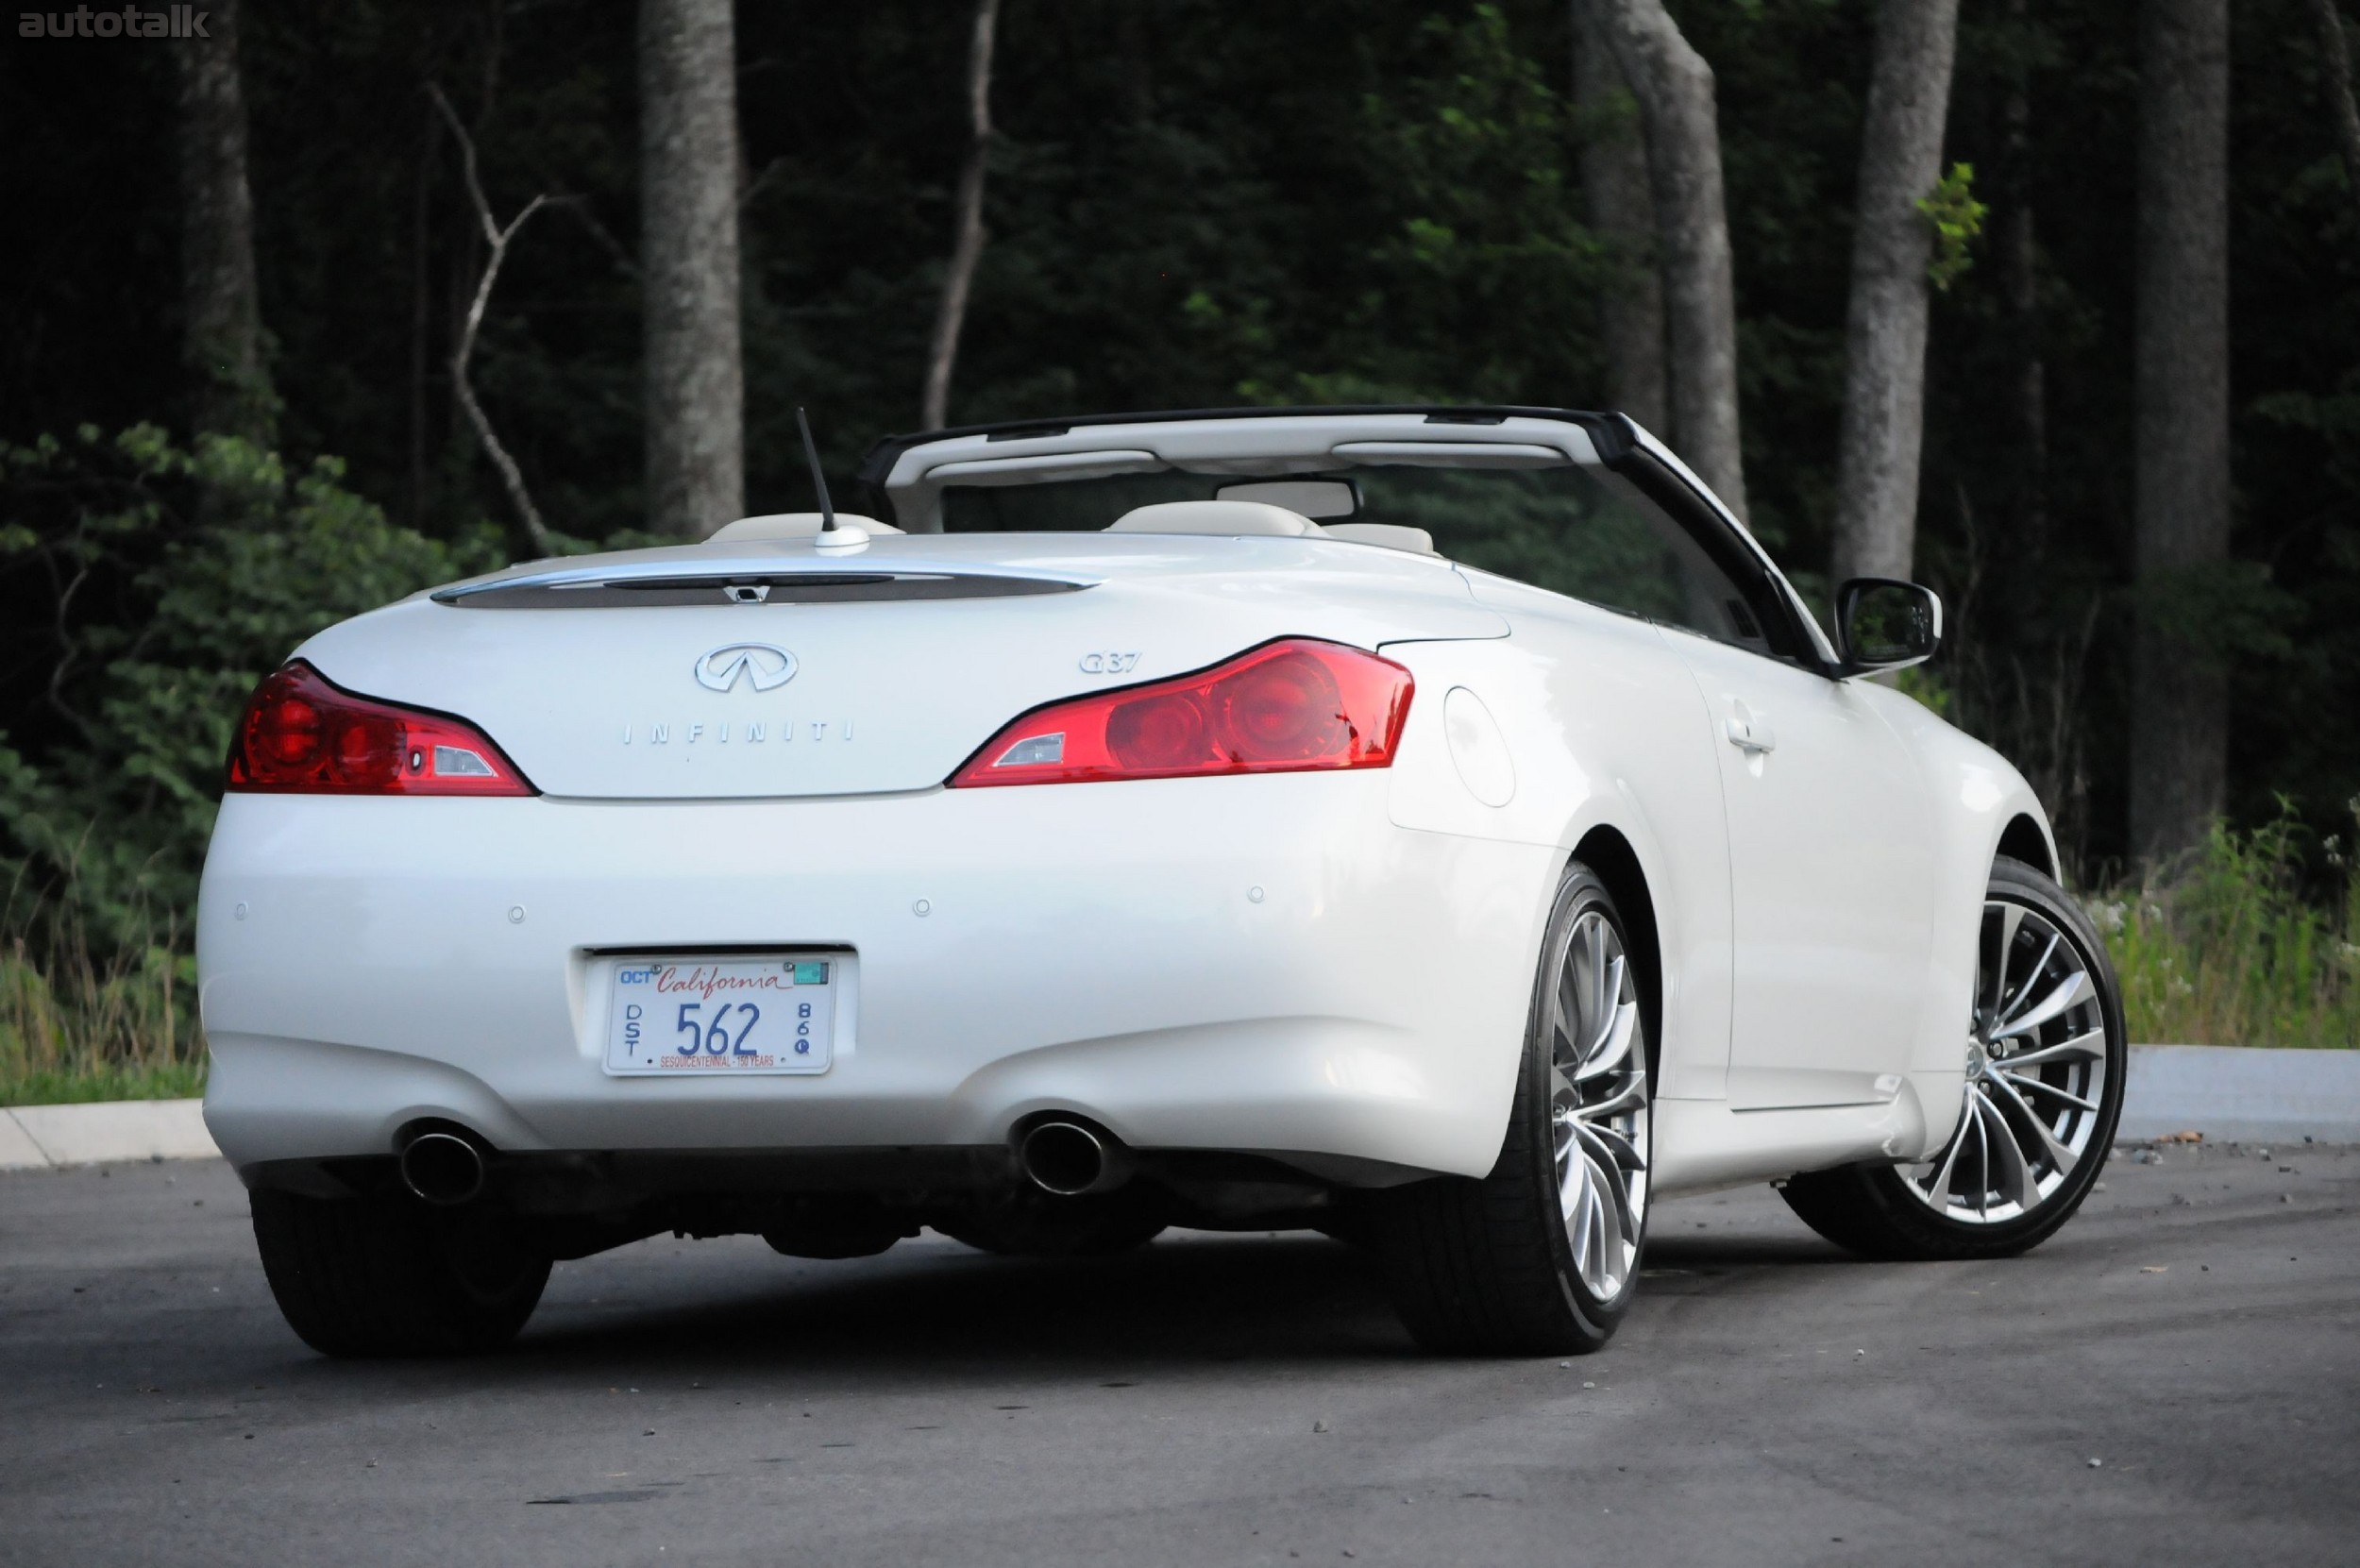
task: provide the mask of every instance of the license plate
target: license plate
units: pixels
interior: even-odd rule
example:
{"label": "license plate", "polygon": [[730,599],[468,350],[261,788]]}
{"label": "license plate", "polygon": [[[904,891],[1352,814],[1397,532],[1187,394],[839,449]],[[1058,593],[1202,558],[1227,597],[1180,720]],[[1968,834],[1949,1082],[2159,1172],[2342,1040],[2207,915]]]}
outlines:
{"label": "license plate", "polygon": [[616,1075],[813,1074],[826,1071],[831,1064],[834,1003],[843,969],[840,956],[780,954],[759,957],[625,959],[612,969],[605,1071]]}

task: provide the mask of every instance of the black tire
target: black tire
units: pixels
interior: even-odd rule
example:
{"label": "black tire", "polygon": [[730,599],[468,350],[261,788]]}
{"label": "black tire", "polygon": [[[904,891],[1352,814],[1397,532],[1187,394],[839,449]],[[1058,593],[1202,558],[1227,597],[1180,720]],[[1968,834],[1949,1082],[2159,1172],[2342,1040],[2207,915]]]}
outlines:
{"label": "black tire", "polygon": [[[2048,1239],[2075,1213],[2102,1171],[2118,1121],[2128,1061],[2128,1047],[2118,986],[2101,937],[2081,906],[2051,879],[2025,863],[2002,855],[1994,863],[1986,902],[2015,903],[2043,918],[2071,947],[2096,989],[2096,1010],[2104,1033],[2102,1088],[2082,1143],[2081,1156],[2053,1189],[2023,1213],[1990,1223],[1954,1220],[1919,1196],[1900,1168],[1879,1164],[1855,1165],[1794,1176],[1778,1190],[1790,1207],[1822,1237],[1860,1256],[1880,1260],[1965,1260],[2017,1255]],[[1979,1004],[1994,953],[1987,923],[1978,984]],[[1964,1118],[1953,1139],[1965,1138],[1969,1129]]]}
{"label": "black tire", "polygon": [[[1611,1292],[1601,1296],[1582,1276],[1560,1206],[1555,1121],[1552,1114],[1552,1009],[1576,928],[1590,912],[1602,915],[1625,956],[1632,950],[1620,915],[1601,879],[1576,861],[1565,873],[1545,929],[1522,1060],[1501,1152],[1489,1176],[1436,1178],[1369,1195],[1367,1234],[1380,1255],[1396,1311],[1420,1345],[1432,1352],[1461,1355],[1553,1356],[1595,1352],[1611,1337],[1626,1311],[1640,1274],[1637,1250]],[[1626,957],[1624,970],[1636,1035],[1628,1049],[1643,1097],[1634,1141],[1642,1162],[1649,1157],[1645,1091],[1652,1076],[1644,1014],[1636,1003],[1638,977]],[[1644,1251],[1645,1206],[1643,1176],[1636,1207],[1636,1246]]]}
{"label": "black tire", "polygon": [[550,1260],[517,1246],[490,1217],[433,1210],[407,1197],[324,1200],[260,1189],[250,1195],[254,1229],[266,1277],[286,1322],[308,1345],[329,1357],[361,1358],[458,1355],[492,1349],[510,1340],[531,1317],[550,1274]]}

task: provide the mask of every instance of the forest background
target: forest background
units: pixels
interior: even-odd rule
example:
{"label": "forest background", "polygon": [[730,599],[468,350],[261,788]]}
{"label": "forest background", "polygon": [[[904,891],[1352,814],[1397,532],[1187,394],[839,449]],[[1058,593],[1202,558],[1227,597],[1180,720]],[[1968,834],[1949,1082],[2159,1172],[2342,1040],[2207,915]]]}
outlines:
{"label": "forest background", "polygon": [[[316,627],[434,582],[531,555],[684,531],[655,451],[666,418],[652,356],[681,276],[648,220],[661,45],[690,66],[716,0],[252,0],[207,13],[235,25],[228,89],[191,71],[195,40],[85,36],[0,37],[0,1100],[186,1091],[202,1074],[188,929],[229,725],[251,684]],[[1923,448],[1903,540],[1911,571],[1945,596],[1949,641],[1912,690],[2018,761],[2054,814],[2069,873],[2116,941],[2139,1038],[2360,1044],[2360,886],[2349,860],[2360,775],[2360,132],[2351,111],[2348,25],[2327,0],[1963,0],[1934,117],[1942,179],[1913,200],[1926,227]],[[1677,248],[1614,222],[1600,155],[1658,128],[1610,71],[1579,1],[863,0],[723,4],[720,83],[729,156],[686,146],[733,224],[744,510],[808,506],[793,410],[808,406],[838,487],[876,436],[935,424],[1172,407],[1393,401],[1610,407],[1632,399],[1621,307]],[[1749,523],[1812,597],[1827,594],[1844,504],[1847,337],[1880,27],[1929,0],[1592,0],[1604,12],[1660,12],[1710,71],[1728,229],[1738,442]],[[2152,30],[2210,16],[2225,32],[2225,406],[2197,478],[2221,486],[2225,547],[2187,570],[2142,569],[2141,278],[2170,186],[2149,168],[2163,92]],[[2132,834],[2140,649],[2218,676],[2225,773],[2177,837]],[[221,93],[234,94],[248,227],[243,348],[200,339],[238,287],[220,245]]]}

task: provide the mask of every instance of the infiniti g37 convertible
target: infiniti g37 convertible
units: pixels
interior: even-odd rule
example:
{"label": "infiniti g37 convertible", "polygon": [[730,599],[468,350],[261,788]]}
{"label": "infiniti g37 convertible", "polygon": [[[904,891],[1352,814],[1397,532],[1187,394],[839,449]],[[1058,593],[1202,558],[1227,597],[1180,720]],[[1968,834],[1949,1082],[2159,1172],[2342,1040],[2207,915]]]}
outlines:
{"label": "infiniti g37 convertible", "polygon": [[1873,675],[1928,658],[1942,631],[1935,596],[1896,581],[1842,584],[1830,639],[1755,540],[1668,450],[1623,417],[1546,410],[1383,408],[1144,414],[940,432],[883,442],[860,474],[863,511],[745,518],[699,545],[531,564],[420,595],[322,632],[261,683],[240,722],[202,890],[200,953],[211,1130],[250,1189],[262,1265],[294,1330],[329,1355],[447,1353],[502,1342],[531,1313],[553,1263],[657,1234],[758,1234],[790,1256],[866,1256],[928,1226],[989,1251],[1081,1254],[1139,1246],[1164,1227],[1317,1228],[1374,1250],[1409,1331],[1434,1350],[1555,1355],[1601,1345],[1633,1295],[1653,1202],[1669,1194],[1764,1180],[1828,1239],[1880,1258],[1968,1258],[2020,1252],[2062,1225],[2094,1183],[2120,1106],[2126,1044],[2116,987],[2092,925],[2062,890],[2043,810],[2011,766]]}

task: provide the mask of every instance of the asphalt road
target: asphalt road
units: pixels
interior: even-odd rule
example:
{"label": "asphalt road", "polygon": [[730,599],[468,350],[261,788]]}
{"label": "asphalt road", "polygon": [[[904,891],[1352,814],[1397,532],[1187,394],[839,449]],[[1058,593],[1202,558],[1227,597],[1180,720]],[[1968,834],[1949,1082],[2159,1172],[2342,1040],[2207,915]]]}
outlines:
{"label": "asphalt road", "polygon": [[1994,1265],[1858,1264],[1818,1242],[1762,1188],[1660,1206],[1642,1299],[1606,1354],[1567,1363],[1434,1361],[1412,1351],[1357,1254],[1318,1238],[1170,1236],[1135,1256],[1087,1265],[998,1260],[929,1238],[874,1260],[818,1264],[776,1257],[757,1241],[650,1242],[559,1269],[538,1316],[511,1352],[464,1363],[350,1366],[312,1357],[280,1324],[254,1259],[241,1189],[220,1164],[147,1165],[0,1177],[0,1563],[1508,1563],[2318,1564],[2360,1562],[2360,1150],[2167,1150],[2155,1166],[2116,1158],[2084,1215],[2036,1254]]}

